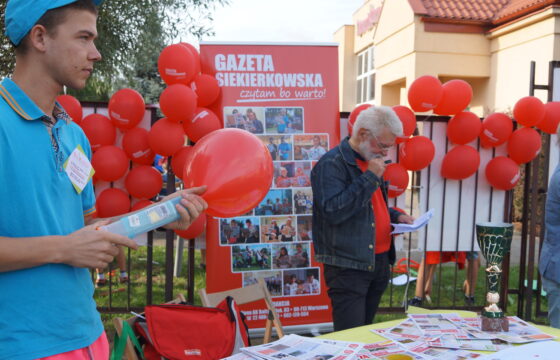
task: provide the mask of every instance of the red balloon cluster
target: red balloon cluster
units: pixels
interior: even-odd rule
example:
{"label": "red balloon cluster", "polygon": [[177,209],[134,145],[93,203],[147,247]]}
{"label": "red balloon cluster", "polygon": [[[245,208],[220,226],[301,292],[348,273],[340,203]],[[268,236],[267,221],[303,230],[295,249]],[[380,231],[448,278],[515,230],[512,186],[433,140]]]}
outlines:
{"label": "red balloon cluster", "polygon": [[106,116],[99,114],[90,114],[82,120],[81,126],[90,143],[91,148],[94,152],[103,146],[115,144],[116,134],[116,130],[114,126]]}
{"label": "red balloon cluster", "polygon": [[137,127],[130,130],[125,133],[122,140],[123,149],[131,161],[137,164],[144,165],[149,165],[153,163],[155,156],[155,154],[150,147],[148,137],[148,132],[146,129]]}
{"label": "red balloon cluster", "polygon": [[183,123],[184,131],[190,139],[194,142],[196,142],[206,135],[222,127],[220,120],[215,113],[210,110],[206,108],[197,108],[193,117],[191,121]]}
{"label": "red balloon cluster", "polygon": [[154,152],[163,156],[170,156],[183,147],[185,141],[184,137],[185,135],[182,125],[166,118],[162,118],[153,125],[148,135],[148,140],[151,148]]}
{"label": "red balloon cluster", "polygon": [[480,142],[483,147],[496,147],[506,142],[513,131],[513,121],[506,114],[500,113],[494,113],[487,116],[482,122],[482,131],[480,137]]}
{"label": "red balloon cluster", "polygon": [[478,116],[471,112],[460,112],[452,118],[449,121],[447,129],[447,136],[450,141],[455,144],[463,145],[471,142],[478,138],[482,129],[482,124]]}
{"label": "red balloon cluster", "polygon": [[441,115],[454,115],[466,109],[472,98],[473,92],[471,86],[466,81],[455,79],[444,83],[442,87],[443,91],[442,98],[434,110],[434,113]]}
{"label": "red balloon cluster", "polygon": [[439,103],[443,96],[443,87],[439,79],[433,76],[426,75],[420,77],[413,81],[408,91],[408,100],[411,108],[417,112],[423,112],[433,110]]}
{"label": "red balloon cluster", "polygon": [[125,185],[130,195],[138,199],[148,199],[157,195],[162,188],[163,181],[160,173],[152,166],[142,165],[133,168],[127,175],[125,181]]}
{"label": "red balloon cluster", "polygon": [[467,145],[458,145],[449,151],[443,158],[441,170],[441,176],[448,179],[460,180],[465,179],[476,173],[480,163],[480,156],[477,150]]}
{"label": "red balloon cluster", "polygon": [[407,171],[405,167],[398,163],[388,164],[383,175],[384,179],[389,182],[388,191],[388,197],[391,198],[397,197],[403,193],[407,188],[409,181],[409,176]]}
{"label": "red balloon cluster", "polygon": [[130,200],[128,194],[124,191],[120,189],[114,188],[108,188],[101,192],[97,198],[96,203],[97,216],[101,218],[106,218],[121,215],[129,212],[130,208]]}
{"label": "red balloon cluster", "polygon": [[524,164],[534,159],[540,151],[542,143],[540,134],[534,129],[526,127],[522,127],[514,131],[510,137],[508,143],[507,148],[510,158],[518,164]]}
{"label": "red balloon cluster", "polygon": [[498,156],[489,161],[485,170],[485,175],[488,182],[495,188],[501,190],[509,190],[515,187],[520,177],[520,173],[518,164],[510,158],[503,156]]}
{"label": "red balloon cluster", "polygon": [[197,142],[187,156],[183,177],[186,188],[207,185],[207,190],[202,196],[208,203],[208,214],[217,217],[232,217],[241,215],[253,208],[266,196],[272,183],[273,175],[273,165],[270,153],[264,144],[252,133],[240,129],[228,128],[214,131],[207,135]]}
{"label": "red balloon cluster", "polygon": [[134,128],[140,123],[144,116],[145,110],[145,104],[141,95],[133,89],[126,88],[118,91],[111,96],[108,106],[109,115],[114,125],[118,128],[124,131]]}
{"label": "red balloon cluster", "polygon": [[535,126],[542,121],[545,115],[545,110],[544,105],[541,100],[533,96],[527,96],[518,100],[515,105],[513,111],[514,119],[520,124],[527,127]]}

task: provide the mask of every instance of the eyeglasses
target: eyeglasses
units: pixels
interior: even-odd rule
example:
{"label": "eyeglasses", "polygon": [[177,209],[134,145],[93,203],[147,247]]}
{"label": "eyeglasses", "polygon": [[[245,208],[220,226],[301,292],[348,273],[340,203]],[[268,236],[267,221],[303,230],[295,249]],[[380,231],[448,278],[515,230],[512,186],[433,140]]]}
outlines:
{"label": "eyeglasses", "polygon": [[391,148],[392,148],[394,144],[385,144],[381,143],[377,136],[376,137],[373,133],[369,132],[372,138],[374,138],[376,142],[378,148],[383,151],[387,151]]}

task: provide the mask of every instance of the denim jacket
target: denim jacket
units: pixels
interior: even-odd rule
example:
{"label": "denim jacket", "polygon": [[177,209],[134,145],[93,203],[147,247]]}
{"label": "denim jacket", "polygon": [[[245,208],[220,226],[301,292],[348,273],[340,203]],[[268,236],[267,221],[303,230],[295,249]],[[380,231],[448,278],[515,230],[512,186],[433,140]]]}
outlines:
{"label": "denim jacket", "polygon": [[[339,145],[323,155],[312,171],[311,176],[313,195],[313,241],[316,260],[330,265],[367,271],[373,271],[375,264],[375,219],[372,206],[371,197],[379,186],[387,203],[387,183],[368,170],[362,172],[358,166],[354,153],[349,143],[349,139],[345,138]],[[396,222],[398,217],[401,213],[389,208],[391,222]],[[395,248],[392,240],[389,255],[391,264],[395,262]]]}
{"label": "denim jacket", "polygon": [[539,271],[542,276],[547,279],[560,284],[560,166],[558,164],[550,181],[546,200],[545,213],[545,239],[543,243],[540,255],[539,267]]}

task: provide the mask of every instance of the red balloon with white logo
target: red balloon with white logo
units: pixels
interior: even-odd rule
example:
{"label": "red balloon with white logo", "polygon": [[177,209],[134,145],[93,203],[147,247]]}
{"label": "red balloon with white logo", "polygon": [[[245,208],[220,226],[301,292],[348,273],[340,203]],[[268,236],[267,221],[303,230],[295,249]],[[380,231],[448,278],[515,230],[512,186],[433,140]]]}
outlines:
{"label": "red balloon with white logo", "polygon": [[190,49],[183,44],[173,44],[164,48],[160,54],[158,60],[158,70],[163,81],[168,85],[180,83],[188,86],[196,74],[197,68],[195,57]]}
{"label": "red balloon with white logo", "polygon": [[82,121],[83,111],[82,107],[79,101],[74,97],[70,95],[59,95],[55,100],[62,106],[66,112],[72,119],[76,124],[80,125],[81,121]]}
{"label": "red balloon with white logo", "polygon": [[542,143],[540,134],[532,128],[524,127],[518,129],[513,132],[509,139],[507,147],[509,157],[518,164],[523,164],[529,162],[535,158],[540,151]]}
{"label": "red balloon with white logo", "polygon": [[409,181],[409,176],[407,171],[405,167],[398,163],[392,163],[387,166],[383,175],[384,180],[389,181],[388,192],[388,197],[391,198],[397,197],[403,193],[407,188]]}
{"label": "red balloon with white logo", "polygon": [[476,173],[480,164],[480,156],[477,150],[470,146],[466,145],[458,145],[449,151],[443,158],[441,169],[441,176],[448,179],[457,180],[462,180],[467,178]]}
{"label": "red balloon with white logo", "polygon": [[240,129],[229,128],[213,131],[196,143],[187,158],[183,177],[186,188],[207,185],[207,190],[202,196],[208,203],[207,214],[217,217],[232,217],[241,215],[258,205],[268,192],[272,184],[273,172],[273,165],[270,153],[264,144],[255,135]]}
{"label": "red balloon with white logo", "polygon": [[177,151],[172,157],[171,162],[172,169],[174,174],[178,177],[182,179],[184,172],[185,163],[188,155],[192,150],[194,148],[191,146],[185,146]]}
{"label": "red balloon with white logo", "polygon": [[99,114],[90,114],[82,120],[81,126],[90,143],[91,148],[94,152],[103,146],[115,144],[116,134],[116,129],[110,120],[106,116]]}
{"label": "red balloon with white logo", "polygon": [[191,141],[195,142],[199,141],[202,137],[214,131],[222,128],[222,124],[219,118],[210,110],[206,108],[197,108],[193,117],[191,121],[185,122],[183,124],[184,131]]}
{"label": "red balloon with white logo", "polygon": [[433,76],[427,75],[419,77],[413,81],[408,90],[408,99],[411,109],[417,112],[425,112],[434,109],[439,103],[443,95],[443,88],[440,80]]}
{"label": "red balloon with white logo", "polygon": [[407,170],[416,171],[421,170],[429,165],[433,159],[435,154],[435,147],[432,141],[428,138],[424,136],[416,136],[409,139],[401,145],[399,150],[400,162]]}
{"label": "red balloon with white logo", "polygon": [[509,138],[513,130],[513,123],[510,117],[503,113],[494,113],[487,116],[482,122],[482,131],[480,135],[480,139],[482,147],[496,147],[506,142]]}
{"label": "red balloon with white logo", "polygon": [[504,156],[498,156],[489,161],[485,170],[485,176],[490,185],[499,190],[509,190],[515,187],[520,178],[519,165],[513,160]]}
{"label": "red balloon with white logo", "polygon": [[112,95],[108,105],[109,116],[115,126],[124,131],[131,129],[138,125],[142,120],[145,113],[145,105],[144,100],[138,92],[132,89],[126,88],[118,91]]}
{"label": "red balloon with white logo", "polygon": [[122,141],[123,149],[127,155],[134,163],[142,165],[148,165],[152,164],[155,157],[155,154],[149,146],[148,136],[148,132],[145,128],[136,127],[124,133]]}

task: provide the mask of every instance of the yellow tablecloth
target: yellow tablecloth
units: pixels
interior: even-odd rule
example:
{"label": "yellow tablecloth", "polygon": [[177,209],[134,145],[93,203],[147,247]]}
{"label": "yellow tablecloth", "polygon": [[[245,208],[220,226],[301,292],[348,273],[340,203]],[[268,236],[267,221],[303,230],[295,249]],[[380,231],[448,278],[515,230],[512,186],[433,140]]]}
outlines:
{"label": "yellow tablecloth", "polygon": [[[372,324],[337,332],[325,334],[318,337],[322,338],[345,341],[350,341],[368,343],[373,343],[385,340],[386,339],[370,331],[372,329],[376,329],[387,328],[395,326],[402,322],[406,317],[404,315],[402,319]],[[441,313],[456,313],[463,317],[474,317],[478,316],[475,312],[452,310],[432,310],[410,306],[407,313],[416,314]],[[556,329],[551,327],[532,324],[533,325],[549,335],[557,336],[556,341],[560,341],[560,329]]]}

